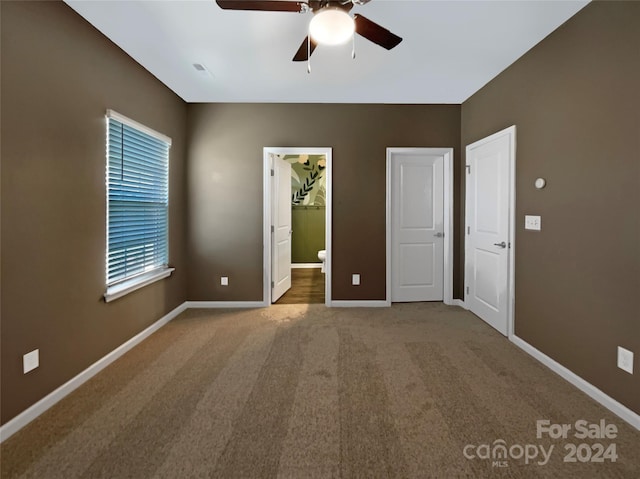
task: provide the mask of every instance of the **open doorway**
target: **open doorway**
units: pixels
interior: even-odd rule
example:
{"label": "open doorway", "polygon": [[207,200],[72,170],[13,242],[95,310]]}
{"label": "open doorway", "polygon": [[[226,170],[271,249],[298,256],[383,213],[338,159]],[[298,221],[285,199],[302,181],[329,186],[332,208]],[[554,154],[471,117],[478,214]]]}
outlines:
{"label": "open doorway", "polygon": [[320,303],[330,305],[331,251],[331,148],[304,147],[300,148],[269,147],[264,149],[264,300],[265,304]]}

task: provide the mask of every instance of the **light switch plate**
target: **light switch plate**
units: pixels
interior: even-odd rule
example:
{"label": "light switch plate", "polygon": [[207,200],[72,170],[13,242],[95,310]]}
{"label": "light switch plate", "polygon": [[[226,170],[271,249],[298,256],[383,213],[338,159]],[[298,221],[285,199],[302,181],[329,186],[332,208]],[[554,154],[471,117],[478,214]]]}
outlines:
{"label": "light switch plate", "polygon": [[621,369],[633,375],[633,366],[634,354],[633,352],[621,347],[618,347],[618,351],[617,366]]}
{"label": "light switch plate", "polygon": [[39,349],[36,349],[24,355],[23,356],[23,373],[25,374],[39,367]]}
{"label": "light switch plate", "polygon": [[228,284],[228,277],[221,277],[221,285],[223,286],[227,286]]}
{"label": "light switch plate", "polygon": [[525,229],[528,230],[541,230],[541,218],[540,216],[530,215],[525,215]]}
{"label": "light switch plate", "polygon": [[352,285],[360,285],[360,274],[353,274],[352,277]]}

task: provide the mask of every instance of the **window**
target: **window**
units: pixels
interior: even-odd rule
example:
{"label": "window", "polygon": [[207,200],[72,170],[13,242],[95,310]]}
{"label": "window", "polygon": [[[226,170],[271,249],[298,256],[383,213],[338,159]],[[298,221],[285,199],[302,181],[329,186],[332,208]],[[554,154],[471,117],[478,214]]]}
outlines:
{"label": "window", "polygon": [[171,139],[113,111],[107,110],[107,238],[106,275],[107,291],[104,296],[106,301],[114,300],[134,290],[170,275],[173,269],[168,267],[168,167]]}

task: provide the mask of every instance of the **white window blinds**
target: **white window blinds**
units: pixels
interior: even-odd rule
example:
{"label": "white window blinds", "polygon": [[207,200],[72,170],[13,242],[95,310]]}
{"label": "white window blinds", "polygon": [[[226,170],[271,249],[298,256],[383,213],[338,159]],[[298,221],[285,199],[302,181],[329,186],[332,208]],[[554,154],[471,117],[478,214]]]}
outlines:
{"label": "white window blinds", "polygon": [[168,260],[168,170],[170,139],[110,110],[107,114],[107,243],[106,274],[107,286],[112,286],[150,272],[167,268]]}

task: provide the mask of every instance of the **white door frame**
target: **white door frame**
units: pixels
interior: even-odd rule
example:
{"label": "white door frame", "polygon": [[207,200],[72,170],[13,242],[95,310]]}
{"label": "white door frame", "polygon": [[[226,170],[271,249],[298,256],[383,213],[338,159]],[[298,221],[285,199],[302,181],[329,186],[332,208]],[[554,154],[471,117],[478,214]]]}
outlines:
{"label": "white door frame", "polygon": [[391,306],[391,183],[391,163],[393,155],[397,153],[414,154],[425,153],[431,155],[442,155],[444,159],[443,167],[444,177],[444,199],[443,203],[444,213],[444,249],[443,302],[449,305],[453,304],[453,148],[411,148],[389,147],[387,151],[386,162],[386,301],[387,306]]}
{"label": "white door frame", "polygon": [[[511,339],[514,335],[515,279],[515,205],[516,191],[515,187],[516,147],[516,126],[513,125],[500,131],[466,146],[465,150],[468,156],[469,150],[485,144],[505,135],[509,135],[509,164],[508,235],[509,242],[507,276],[507,338]],[[465,261],[464,270],[466,274],[470,252],[468,249],[468,242],[465,240]],[[467,204],[469,200],[468,187],[468,183],[465,181],[465,211],[469,211]],[[465,214],[465,237],[469,227],[469,219]],[[463,294],[466,296],[466,278]]]}
{"label": "white door frame", "polygon": [[325,175],[326,184],[325,209],[325,247],[326,251],[325,268],[325,306],[331,306],[331,259],[332,193],[332,147],[264,147],[263,152],[263,302],[265,306],[271,305],[271,284],[272,278],[271,259],[271,252],[272,196],[271,167],[270,154],[287,155],[298,155],[302,154],[319,155],[325,155],[326,160]]}

